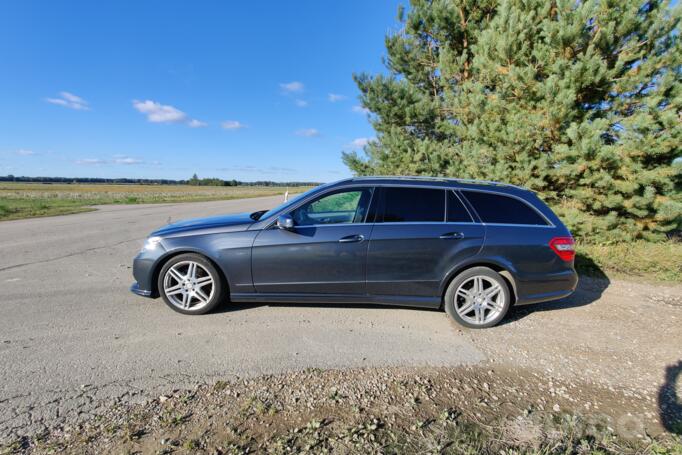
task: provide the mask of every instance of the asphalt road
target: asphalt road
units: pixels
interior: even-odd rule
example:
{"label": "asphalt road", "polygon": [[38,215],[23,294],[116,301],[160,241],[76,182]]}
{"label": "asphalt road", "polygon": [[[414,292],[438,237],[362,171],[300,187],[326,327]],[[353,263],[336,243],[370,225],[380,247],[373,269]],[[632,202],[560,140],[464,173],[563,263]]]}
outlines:
{"label": "asphalt road", "polygon": [[0,438],[32,433],[50,425],[97,412],[120,401],[135,402],[153,398],[166,391],[211,381],[316,367],[335,368],[366,366],[448,366],[481,361],[485,356],[439,312],[398,308],[314,305],[225,305],[220,312],[196,317],[184,316],[169,310],[161,300],[148,300],[128,292],[132,279],[130,264],[148,233],[169,220],[270,208],[282,199],[277,197],[215,202],[100,207],[98,211],[67,216],[0,222],[0,409]]}

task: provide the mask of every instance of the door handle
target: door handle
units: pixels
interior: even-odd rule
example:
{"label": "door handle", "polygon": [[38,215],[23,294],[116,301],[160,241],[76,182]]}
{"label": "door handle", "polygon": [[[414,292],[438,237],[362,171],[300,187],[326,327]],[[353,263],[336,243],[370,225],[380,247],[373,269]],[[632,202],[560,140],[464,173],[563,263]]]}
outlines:
{"label": "door handle", "polygon": [[464,234],[460,232],[452,232],[444,234],[443,234],[438,237],[441,239],[460,239],[464,238]]}
{"label": "door handle", "polygon": [[343,237],[338,241],[341,243],[361,242],[366,238],[362,235],[350,235],[348,236]]}

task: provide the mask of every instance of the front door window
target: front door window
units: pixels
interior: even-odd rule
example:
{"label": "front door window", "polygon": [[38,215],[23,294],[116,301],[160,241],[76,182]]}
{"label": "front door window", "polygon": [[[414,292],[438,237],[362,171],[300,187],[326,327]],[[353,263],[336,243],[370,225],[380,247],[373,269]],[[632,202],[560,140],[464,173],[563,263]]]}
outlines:
{"label": "front door window", "polygon": [[372,191],[367,188],[358,188],[345,190],[323,195],[319,198],[305,204],[294,210],[291,214],[296,226],[305,226],[331,224],[363,223],[367,214],[367,210],[371,197]]}

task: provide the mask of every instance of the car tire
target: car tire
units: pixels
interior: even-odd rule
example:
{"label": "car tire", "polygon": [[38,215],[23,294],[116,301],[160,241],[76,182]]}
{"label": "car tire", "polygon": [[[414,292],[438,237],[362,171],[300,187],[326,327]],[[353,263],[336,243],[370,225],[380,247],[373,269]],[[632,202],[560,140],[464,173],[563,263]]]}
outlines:
{"label": "car tire", "polygon": [[478,329],[491,327],[496,325],[504,318],[511,304],[511,294],[506,281],[500,274],[489,268],[480,266],[468,269],[462,272],[451,281],[444,296],[444,307],[448,315],[452,320],[465,327]]}
{"label": "car tire", "polygon": [[213,310],[224,300],[227,286],[222,275],[212,262],[203,256],[195,253],[186,253],[173,257],[164,264],[158,276],[158,290],[165,303],[175,311],[183,314],[194,315],[204,314]]}

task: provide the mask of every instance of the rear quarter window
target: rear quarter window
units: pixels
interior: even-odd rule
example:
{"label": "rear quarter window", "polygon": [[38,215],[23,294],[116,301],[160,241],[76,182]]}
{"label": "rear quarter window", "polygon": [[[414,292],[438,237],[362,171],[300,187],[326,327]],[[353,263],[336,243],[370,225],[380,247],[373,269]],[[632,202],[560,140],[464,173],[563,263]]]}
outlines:
{"label": "rear quarter window", "polygon": [[527,225],[539,225],[546,226],[548,223],[537,211],[524,202],[513,197],[507,196],[501,194],[475,191],[462,191],[462,193],[471,204],[478,214],[484,223]]}
{"label": "rear quarter window", "polygon": [[461,222],[468,223],[473,221],[470,216],[468,212],[462,203],[457,195],[455,195],[454,191],[450,190],[447,193],[447,222]]}

